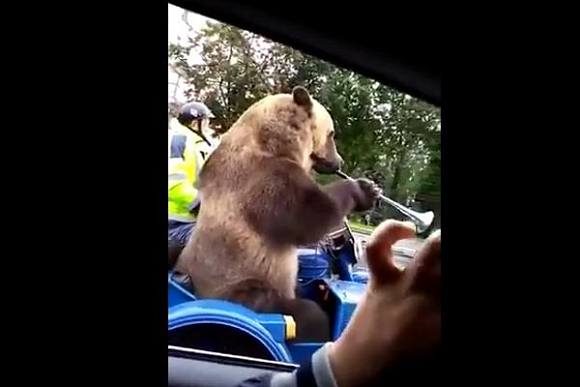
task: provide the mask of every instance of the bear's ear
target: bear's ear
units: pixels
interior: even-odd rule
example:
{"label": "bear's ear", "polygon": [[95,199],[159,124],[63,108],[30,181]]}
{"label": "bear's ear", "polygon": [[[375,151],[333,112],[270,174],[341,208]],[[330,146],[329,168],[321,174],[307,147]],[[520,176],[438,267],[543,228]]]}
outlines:
{"label": "bear's ear", "polygon": [[295,104],[306,107],[311,107],[312,105],[312,101],[310,96],[308,92],[304,87],[300,86],[295,86],[292,92],[292,93]]}

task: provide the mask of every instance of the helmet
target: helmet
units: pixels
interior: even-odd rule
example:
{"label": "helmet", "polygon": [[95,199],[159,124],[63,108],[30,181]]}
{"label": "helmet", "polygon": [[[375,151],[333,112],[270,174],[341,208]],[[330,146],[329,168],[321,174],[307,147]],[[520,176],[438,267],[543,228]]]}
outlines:
{"label": "helmet", "polygon": [[190,102],[183,105],[182,106],[179,111],[178,120],[182,125],[189,125],[193,120],[197,120],[207,118],[213,118],[215,117],[208,107],[204,104],[200,102]]}

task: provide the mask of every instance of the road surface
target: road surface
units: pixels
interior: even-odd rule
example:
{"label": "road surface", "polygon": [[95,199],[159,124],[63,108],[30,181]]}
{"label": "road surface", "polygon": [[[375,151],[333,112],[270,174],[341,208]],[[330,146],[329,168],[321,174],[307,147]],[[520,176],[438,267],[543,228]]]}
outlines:
{"label": "road surface", "polygon": [[[416,250],[421,244],[422,243],[422,239],[417,238],[415,239],[409,239],[400,241],[395,244],[396,247],[399,247]],[[367,241],[370,236],[369,234],[360,233],[356,232],[353,231],[353,235],[356,239],[360,239],[364,241]]]}
{"label": "road surface", "polygon": [[[395,265],[401,268],[403,268],[409,263],[412,258],[413,252],[422,244],[422,239],[417,238],[411,239],[402,240],[398,242],[394,245],[395,257]],[[353,232],[353,236],[358,240],[362,240],[364,246],[364,244],[368,239],[370,235],[361,233]],[[366,266],[366,257],[361,257],[362,261],[358,264],[361,266]]]}

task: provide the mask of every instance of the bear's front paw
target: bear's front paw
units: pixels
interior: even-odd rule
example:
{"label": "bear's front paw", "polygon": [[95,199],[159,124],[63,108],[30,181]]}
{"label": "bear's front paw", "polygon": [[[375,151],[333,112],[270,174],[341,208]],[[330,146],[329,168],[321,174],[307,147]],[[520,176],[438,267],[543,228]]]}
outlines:
{"label": "bear's front paw", "polygon": [[356,196],[355,197],[355,206],[354,210],[358,212],[368,210],[372,208],[380,195],[382,194],[382,190],[377,184],[370,180],[366,179],[357,179],[356,182],[359,188]]}

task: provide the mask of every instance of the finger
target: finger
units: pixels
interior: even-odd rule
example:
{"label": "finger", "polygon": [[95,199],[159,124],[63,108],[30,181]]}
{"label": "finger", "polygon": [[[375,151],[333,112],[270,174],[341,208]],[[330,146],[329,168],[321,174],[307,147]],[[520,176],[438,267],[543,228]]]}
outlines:
{"label": "finger", "polygon": [[413,260],[406,270],[409,277],[409,286],[418,289],[426,290],[428,289],[440,291],[441,277],[441,233],[439,229],[429,237],[418,251]]}
{"label": "finger", "polygon": [[441,241],[441,230],[436,230],[426,239],[422,248],[418,251],[415,259],[424,266],[430,266],[440,261]]}
{"label": "finger", "polygon": [[379,285],[386,282],[389,282],[399,277],[401,272],[393,263],[392,245],[402,239],[412,238],[415,234],[415,227],[413,223],[388,220],[379,225],[373,232],[366,247],[366,256],[372,283]]}

